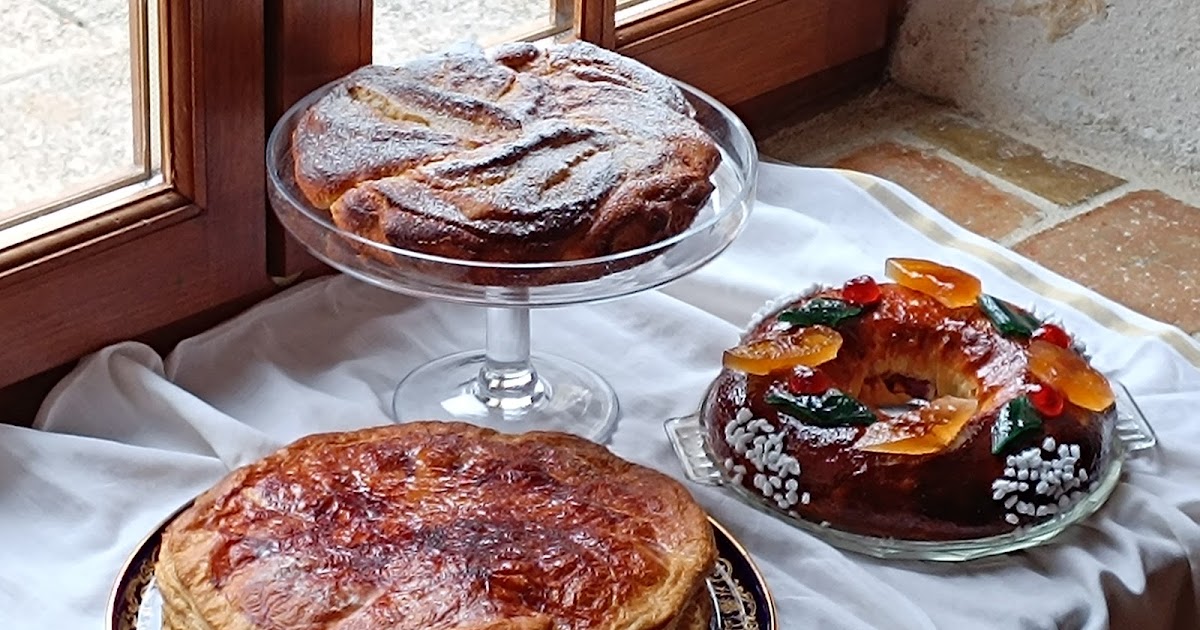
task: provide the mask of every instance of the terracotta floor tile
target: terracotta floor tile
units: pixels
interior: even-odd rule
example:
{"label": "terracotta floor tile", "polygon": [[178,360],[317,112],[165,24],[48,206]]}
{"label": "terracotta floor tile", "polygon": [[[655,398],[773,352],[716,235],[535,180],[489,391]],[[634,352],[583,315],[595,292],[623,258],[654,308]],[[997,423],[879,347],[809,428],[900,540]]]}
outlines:
{"label": "terracotta floor tile", "polygon": [[1141,191],[1132,193],[1021,242],[1015,249],[1052,269],[1153,318],[1175,324],[1189,332],[1200,330],[1200,210],[1156,191]]}
{"label": "terracotta floor tile", "polygon": [[945,148],[980,167],[1050,201],[1068,206],[1077,204],[1124,183],[1122,179],[1078,163],[1047,157],[1037,148],[990,129],[975,126],[956,118],[945,117],[919,124],[912,130],[923,138]]}
{"label": "terracotta floor tile", "polygon": [[994,239],[1000,239],[1025,223],[1036,219],[1040,212],[1033,205],[997,187],[926,151],[889,142],[868,147],[836,160],[835,166],[873,174],[901,185],[961,225],[981,235]]}

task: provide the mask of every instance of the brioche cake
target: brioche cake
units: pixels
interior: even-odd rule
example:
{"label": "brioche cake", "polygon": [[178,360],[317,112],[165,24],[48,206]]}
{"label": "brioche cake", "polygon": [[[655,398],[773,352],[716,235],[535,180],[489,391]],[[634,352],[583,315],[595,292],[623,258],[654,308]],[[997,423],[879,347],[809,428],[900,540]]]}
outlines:
{"label": "brioche cake", "polygon": [[1106,378],[1090,366],[1081,346],[1062,327],[982,291],[977,277],[924,259],[892,259],[887,262],[888,284],[863,275],[837,287],[820,286],[764,307],[738,345],[724,353],[723,368],[702,407],[708,445],[726,478],[772,509],[805,521],[861,535],[919,541],[980,539],[1040,523],[1070,509],[1093,489],[1111,456],[1116,399]]}
{"label": "brioche cake", "polygon": [[672,81],[640,63],[584,42],[543,46],[524,43],[507,44],[487,52],[475,46],[463,46],[396,67],[366,66],[345,77],[302,115],[293,133],[294,180],[312,206],[328,211],[336,227],[377,243],[419,253],[476,261],[518,263],[577,260],[628,251],[667,239],[689,227],[714,188],[710,179],[721,157],[715,143],[695,119],[692,107]]}

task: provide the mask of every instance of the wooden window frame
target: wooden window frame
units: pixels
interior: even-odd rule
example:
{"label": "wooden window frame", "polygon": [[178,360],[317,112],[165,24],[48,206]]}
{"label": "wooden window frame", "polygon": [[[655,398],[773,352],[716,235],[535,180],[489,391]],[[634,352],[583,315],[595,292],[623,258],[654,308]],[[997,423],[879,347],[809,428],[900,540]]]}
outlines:
{"label": "wooden window frame", "polygon": [[[371,61],[373,0],[241,0],[232,3],[197,0],[150,0],[159,4],[164,168],[167,183],[149,190],[131,204],[0,252],[0,344],[7,360],[0,362],[0,388],[41,373],[22,386],[0,390],[0,406],[14,402],[28,409],[75,358],[122,339],[146,340],[163,349],[299,278],[330,272],[279,227],[266,203],[263,160],[269,127],[290,105],[311,90]],[[877,75],[883,66],[888,29],[904,0],[692,0],[669,3],[617,25],[618,0],[548,0],[552,28],[571,24],[574,37],[615,49],[724,100],[754,128],[760,110],[779,114],[827,91]]]}
{"label": "wooden window frame", "polygon": [[272,285],[266,271],[265,221],[259,220],[265,197],[262,162],[265,148],[263,29],[263,1],[207,2],[200,0],[159,0],[163,127],[165,184],[151,188],[123,206],[0,252],[0,344],[6,360],[0,362],[0,386],[11,384],[112,343],[139,336],[213,308],[268,293]]}
{"label": "wooden window frame", "polygon": [[[902,0],[692,0],[667,3],[620,25],[616,23],[617,0],[549,0],[549,12],[556,26],[573,17],[574,37],[614,49],[705,91],[729,105],[748,122],[757,123],[812,101],[804,96],[824,95],[879,76],[885,63],[883,54],[890,22]],[[310,90],[371,61],[371,1],[288,0],[287,7],[297,15],[280,20],[280,38],[305,54],[303,59],[277,46],[273,70],[281,77],[273,112],[276,116]],[[274,221],[269,225],[272,275],[290,280],[329,272]],[[303,79],[290,78],[304,68]]]}
{"label": "wooden window frame", "polygon": [[898,0],[694,0],[662,6],[617,27],[615,50],[695,86],[727,104],[755,129],[768,109],[770,116],[779,117],[811,100],[816,93],[881,76],[886,60],[883,53],[888,40],[889,26],[898,7]]}

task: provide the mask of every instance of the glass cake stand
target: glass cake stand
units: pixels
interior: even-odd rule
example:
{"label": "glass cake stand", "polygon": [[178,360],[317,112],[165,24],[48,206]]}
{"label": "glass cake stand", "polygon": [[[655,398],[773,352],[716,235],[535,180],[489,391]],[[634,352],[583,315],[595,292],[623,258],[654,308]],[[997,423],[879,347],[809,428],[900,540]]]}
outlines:
{"label": "glass cake stand", "polygon": [[739,235],[750,213],[758,165],[755,143],[743,123],[722,104],[691,86],[678,84],[696,111],[696,117],[721,149],[722,159],[712,178],[715,190],[689,229],[673,237],[638,249],[607,256],[563,262],[529,263],[497,263],[449,258],[388,246],[335,227],[328,212],[310,205],[295,183],[290,141],[301,115],[332,88],[332,84],[319,88],[291,107],[275,126],[269,138],[266,157],[268,193],[275,212],[283,226],[318,259],[355,278],[392,291],[413,296],[484,307],[486,318],[486,347],[445,356],[418,367],[401,380],[393,396],[393,415],[398,422],[422,419],[457,419],[503,431],[555,430],[569,432],[602,442],[610,437],[620,410],[615,393],[600,375],[583,365],[551,354],[531,353],[530,309],[609,300],[657,287],[694,271],[722,252]]}

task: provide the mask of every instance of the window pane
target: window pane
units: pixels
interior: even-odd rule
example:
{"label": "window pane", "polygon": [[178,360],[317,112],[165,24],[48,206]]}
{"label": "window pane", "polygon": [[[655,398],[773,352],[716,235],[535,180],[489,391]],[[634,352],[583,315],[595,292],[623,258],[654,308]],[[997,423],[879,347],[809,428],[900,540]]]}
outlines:
{"label": "window pane", "polygon": [[656,9],[669,5],[676,6],[690,3],[693,0],[618,0],[616,20],[618,25],[622,24],[641,16]]}
{"label": "window pane", "polygon": [[148,68],[157,68],[156,51],[148,44],[152,16],[144,0],[0,0],[0,118],[0,228],[9,228],[125,185],[147,180],[158,170],[157,95],[153,95]]}
{"label": "window pane", "polygon": [[374,0],[373,53],[375,63],[395,64],[416,56],[441,50],[455,43],[469,41],[486,46],[509,40],[542,38],[570,29],[572,0]]}

